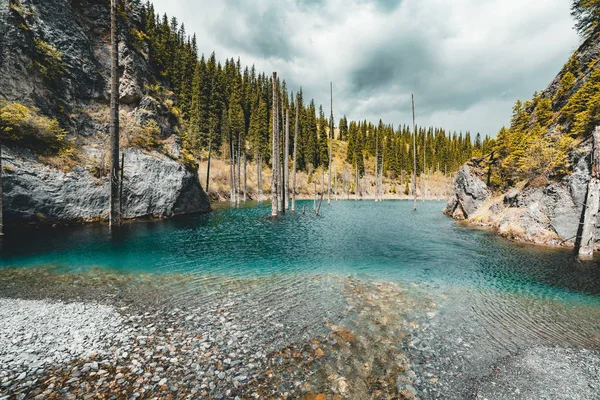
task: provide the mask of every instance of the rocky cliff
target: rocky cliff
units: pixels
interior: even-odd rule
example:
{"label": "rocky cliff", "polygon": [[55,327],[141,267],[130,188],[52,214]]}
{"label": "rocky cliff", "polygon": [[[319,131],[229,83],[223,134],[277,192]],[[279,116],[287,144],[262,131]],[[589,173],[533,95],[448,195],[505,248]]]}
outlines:
{"label": "rocky cliff", "polygon": [[589,178],[589,155],[579,159],[572,174],[559,181],[540,187],[527,186],[522,184],[494,197],[485,182],[486,169],[474,160],[460,169],[455,182],[455,195],[449,200],[444,213],[458,220],[466,220],[471,224],[492,227],[502,236],[512,239],[538,244],[570,247],[574,246],[578,235],[579,223],[582,215]]}
{"label": "rocky cliff", "polygon": [[540,244],[571,247],[576,245],[590,178],[592,157],[592,132],[600,126],[600,108],[596,107],[600,99],[600,32],[594,32],[582,43],[549,86],[513,114],[510,128],[503,128],[499,134],[495,151],[480,160],[472,160],[460,169],[455,182],[455,193],[449,201],[445,213],[457,219],[464,219],[473,224],[491,226],[504,236],[518,240]]}
{"label": "rocky cliff", "polygon": [[[31,148],[9,145],[3,148],[5,212],[7,221],[91,221],[106,218],[109,191],[106,165],[108,161],[108,112],[110,83],[109,2],[104,0],[10,0],[0,2],[0,101],[16,102],[39,109],[42,114],[57,119],[73,146],[73,155],[65,165],[50,163]],[[127,2],[120,16],[120,64],[121,140],[125,156],[124,203],[123,210],[125,218],[164,217],[185,213],[208,211],[211,206],[200,184],[192,162],[182,156],[181,127],[167,85],[150,65],[143,41],[136,40],[134,33],[141,29],[137,2]],[[143,140],[151,129],[158,139],[148,147]]]}

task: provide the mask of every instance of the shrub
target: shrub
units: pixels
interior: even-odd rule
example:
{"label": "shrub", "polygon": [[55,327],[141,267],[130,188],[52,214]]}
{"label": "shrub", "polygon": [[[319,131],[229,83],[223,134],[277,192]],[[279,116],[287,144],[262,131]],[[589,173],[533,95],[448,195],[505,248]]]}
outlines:
{"label": "shrub", "polygon": [[160,134],[160,128],[155,120],[149,119],[142,125],[137,125],[135,128],[134,126],[132,134],[133,139],[132,141],[134,145],[138,147],[143,148],[150,150],[154,150],[158,148],[159,144]]}
{"label": "shrub", "polygon": [[58,49],[39,38],[34,38],[35,47],[39,60],[36,61],[35,64],[42,75],[50,80],[54,80],[60,76],[65,70],[65,66],[62,59],[62,55]]}
{"label": "shrub", "polygon": [[0,134],[3,140],[14,143],[18,143],[37,151],[46,154],[66,154],[72,151],[72,143],[66,139],[66,131],[62,129],[56,119],[43,116],[37,108],[29,107],[19,103],[9,102],[0,103]]}

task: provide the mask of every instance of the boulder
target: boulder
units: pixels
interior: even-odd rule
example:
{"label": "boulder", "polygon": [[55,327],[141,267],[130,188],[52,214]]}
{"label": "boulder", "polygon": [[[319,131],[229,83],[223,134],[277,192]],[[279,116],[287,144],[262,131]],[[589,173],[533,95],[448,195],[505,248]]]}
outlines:
{"label": "boulder", "polygon": [[[459,170],[455,182],[455,195],[449,202],[445,211],[445,214],[462,218],[467,218],[472,214],[488,200],[491,196],[491,191],[483,181],[477,176],[469,165],[463,165]],[[460,212],[457,214],[456,212],[460,207]]]}

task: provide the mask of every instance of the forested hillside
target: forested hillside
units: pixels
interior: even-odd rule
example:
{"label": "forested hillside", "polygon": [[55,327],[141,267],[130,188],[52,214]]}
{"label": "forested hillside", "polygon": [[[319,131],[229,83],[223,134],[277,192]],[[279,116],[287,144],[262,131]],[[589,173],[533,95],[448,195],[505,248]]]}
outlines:
{"label": "forested hillside", "polygon": [[[509,125],[500,130],[490,152],[480,159],[473,160],[460,169],[455,185],[457,195],[451,199],[445,212],[459,219],[467,218],[473,223],[491,226],[504,236],[530,242],[569,247],[576,246],[583,241],[583,227],[587,225],[589,247],[594,248],[594,237],[600,237],[600,232],[594,222],[596,206],[588,205],[591,196],[596,196],[594,158],[599,145],[594,143],[594,133],[600,125],[600,0],[577,0],[572,2],[572,15],[575,20],[575,27],[582,37],[582,44],[573,53],[555,78],[545,90],[535,94],[531,100],[516,102]],[[583,212],[589,209],[594,213],[590,216]]]}
{"label": "forested hillside", "polygon": [[555,79],[544,91],[534,94],[531,100],[515,102],[510,125],[499,130],[491,159],[498,168],[493,169],[491,183],[495,188],[504,189],[523,181],[531,181],[533,185],[542,186],[552,181],[558,181],[572,172],[575,163],[581,155],[580,148],[600,121],[600,51],[598,44],[600,37],[598,26],[600,2],[593,0],[579,0],[572,3],[572,14],[576,21],[576,28],[584,40],[581,46],[569,59]]}
{"label": "forested hillside", "polygon": [[[137,149],[145,153],[158,153],[176,161],[205,182],[207,171],[198,171],[198,164],[211,156],[231,165],[228,185],[241,187],[240,171],[248,164],[270,167],[273,99],[271,73],[243,65],[240,59],[219,60],[174,18],[156,13],[152,3],[133,0],[121,3],[118,18],[119,33],[121,146],[125,149]],[[110,68],[108,0],[73,0],[67,1],[11,0],[2,7],[2,62],[0,70],[0,121],[3,144],[13,149],[26,149],[33,162],[50,166],[67,174],[83,166],[97,186],[103,186],[108,176]],[[413,172],[413,126],[381,121],[352,120],[340,115],[333,121],[326,117],[331,111],[305,96],[301,88],[289,88],[283,76],[278,84],[282,105],[279,126],[283,128],[285,111],[289,112],[293,133],[296,109],[298,113],[298,143],[297,170],[309,174],[328,167],[329,151],[328,136],[332,125],[334,140],[342,142],[332,149],[344,149],[345,170],[358,172],[364,178],[383,167],[385,179],[392,184],[405,185]],[[448,132],[442,128],[418,127],[416,140],[417,174],[451,174],[466,160],[489,152],[493,141],[478,134]],[[23,168],[10,162],[5,168],[18,171],[9,177],[5,194],[11,207],[10,197],[31,191],[21,186]],[[25,214],[34,219],[35,207],[55,210],[54,206],[46,204],[7,214],[19,220]],[[132,215],[162,213],[149,207]],[[261,180],[261,190],[269,191],[270,180]],[[290,140],[286,153],[291,158],[294,142]],[[126,187],[124,192],[132,199],[139,198]],[[149,203],[155,194],[146,191]],[[125,159],[125,182],[129,172]]]}

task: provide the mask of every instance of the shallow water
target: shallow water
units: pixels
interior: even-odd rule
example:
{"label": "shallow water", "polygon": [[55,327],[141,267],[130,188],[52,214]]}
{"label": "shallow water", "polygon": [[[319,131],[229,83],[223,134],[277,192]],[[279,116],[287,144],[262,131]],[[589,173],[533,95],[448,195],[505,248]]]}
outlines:
{"label": "shallow water", "polygon": [[[465,376],[481,376],[496,359],[531,346],[564,346],[600,350],[600,264],[596,262],[579,262],[570,250],[542,248],[510,242],[484,230],[465,227],[442,215],[443,204],[438,202],[419,203],[417,212],[412,212],[412,201],[387,201],[382,203],[345,201],[323,206],[321,217],[288,213],[276,221],[269,218],[270,204],[237,208],[224,207],[208,215],[189,216],[163,221],[130,223],[112,235],[104,225],[47,229],[25,229],[6,232],[0,243],[0,267],[26,268],[52,265],[65,272],[77,272],[97,268],[129,273],[188,274],[190,281],[187,289],[178,294],[181,304],[198,295],[194,287],[211,288],[203,295],[214,296],[223,288],[229,292],[241,281],[267,279],[269,290],[264,292],[258,304],[271,306],[280,315],[293,315],[299,302],[314,301],[319,306],[304,308],[306,313],[324,312],[328,307],[343,307],[342,302],[330,298],[322,285],[307,277],[325,276],[342,277],[350,275],[361,280],[397,283],[411,291],[429,296],[438,308],[426,315],[425,310],[412,310],[423,317],[412,332],[411,355],[421,372],[457,383],[441,375],[459,365]],[[297,208],[312,210],[312,201],[300,201]],[[319,292],[319,296],[306,296],[307,291]],[[336,290],[337,285],[329,285],[327,290]]]}

